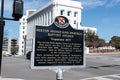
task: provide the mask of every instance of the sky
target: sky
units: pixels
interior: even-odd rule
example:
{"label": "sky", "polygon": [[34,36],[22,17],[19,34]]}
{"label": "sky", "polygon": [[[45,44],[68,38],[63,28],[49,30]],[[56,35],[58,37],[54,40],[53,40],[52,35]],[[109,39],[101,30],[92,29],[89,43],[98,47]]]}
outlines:
{"label": "sky", "polygon": [[[112,38],[110,37],[116,36],[120,36],[120,29],[119,31],[120,23],[120,0],[76,0],[74,1],[79,1],[81,2],[83,7],[82,12],[82,26],[90,27],[94,27],[97,28],[97,35],[101,38],[107,41],[108,41]],[[11,38],[18,38],[19,36],[19,22],[17,21],[4,21],[6,22],[4,30],[6,31],[3,31],[8,33],[8,37]],[[50,1],[51,0],[23,0],[24,2],[24,14],[27,9],[38,9],[40,8]],[[12,8],[13,0],[3,0],[5,1],[4,6],[5,4],[4,13],[4,17],[11,18],[12,12]],[[1,7],[1,2],[0,5]],[[66,0],[62,0],[64,1]]]}

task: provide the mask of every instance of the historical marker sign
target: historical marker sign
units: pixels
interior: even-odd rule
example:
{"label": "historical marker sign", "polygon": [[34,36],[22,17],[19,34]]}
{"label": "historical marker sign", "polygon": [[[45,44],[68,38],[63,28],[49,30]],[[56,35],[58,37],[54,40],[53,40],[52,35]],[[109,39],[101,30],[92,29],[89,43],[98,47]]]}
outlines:
{"label": "historical marker sign", "polygon": [[35,69],[47,69],[52,67],[53,68],[61,67],[62,68],[80,67],[84,67],[85,63],[84,58],[85,57],[84,52],[84,34],[83,30],[76,30],[71,27],[68,22],[66,18],[62,16],[58,16],[55,20],[55,22],[50,26],[36,26],[35,33],[35,38],[33,51],[31,63],[31,67]]}

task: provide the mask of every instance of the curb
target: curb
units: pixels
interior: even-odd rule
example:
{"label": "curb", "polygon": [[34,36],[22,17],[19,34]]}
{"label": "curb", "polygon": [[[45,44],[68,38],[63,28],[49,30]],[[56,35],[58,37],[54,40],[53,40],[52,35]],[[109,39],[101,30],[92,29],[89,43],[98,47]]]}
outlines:
{"label": "curb", "polygon": [[9,78],[1,78],[0,76],[0,80],[23,80],[25,79],[21,79]]}
{"label": "curb", "polygon": [[96,54],[94,55],[99,54],[97,55],[102,54],[120,54],[120,52],[109,52],[107,53],[89,53],[89,55],[93,55]]}

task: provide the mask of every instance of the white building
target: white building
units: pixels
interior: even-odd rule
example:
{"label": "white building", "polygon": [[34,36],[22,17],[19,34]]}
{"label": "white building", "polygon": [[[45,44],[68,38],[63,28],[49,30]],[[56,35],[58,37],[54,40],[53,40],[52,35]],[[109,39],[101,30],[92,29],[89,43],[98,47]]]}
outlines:
{"label": "white building", "polygon": [[3,55],[7,54],[11,54],[11,51],[12,47],[16,47],[17,49],[18,45],[18,40],[17,39],[5,38],[4,37],[2,47],[2,51]]}
{"label": "white building", "polygon": [[26,51],[25,52],[26,46],[25,48],[26,43],[26,39],[27,29],[27,17],[35,11],[37,10],[27,10],[26,13],[27,14],[20,19],[19,33],[19,55],[24,55]]}
{"label": "white building", "polygon": [[10,50],[11,46],[11,39],[5,38],[3,39],[2,50],[3,54],[7,53],[11,53],[11,48]]}
{"label": "white building", "polygon": [[81,29],[85,31],[87,33],[89,31],[94,32],[96,34],[97,33],[97,29],[94,27],[83,27],[82,25]]}
{"label": "white building", "polygon": [[33,26],[32,27],[36,25],[47,25],[45,26],[52,24],[52,23],[56,16],[58,16],[62,15],[68,18],[71,25],[72,26],[74,27],[72,28],[77,28],[77,29],[81,27],[80,25],[81,21],[81,15],[82,7],[81,2],[74,1],[70,0],[64,0],[66,1],[60,0],[51,0],[49,3],[37,11],[33,14],[28,17],[28,25],[29,27]]}
{"label": "white building", "polygon": [[[81,15],[82,7],[81,2],[69,0],[51,0],[50,2],[38,10],[32,14],[28,16],[27,14],[27,20],[25,23],[27,22],[27,32],[26,47],[26,54],[28,51],[32,51],[33,41],[34,35],[34,31],[35,25],[42,25],[47,26],[53,23],[54,20],[56,16],[62,16],[60,15],[67,17],[71,26],[76,29],[84,29],[82,30],[86,29],[84,28],[80,25],[81,23]],[[20,32],[22,33],[19,33],[23,35],[22,36],[20,35],[21,40],[20,42],[21,46],[20,47],[22,48],[18,49],[22,52],[19,54],[23,54],[25,52],[24,49],[25,49],[24,46],[25,44],[23,34],[23,27],[20,27],[21,28]],[[23,26],[22,24],[23,24],[22,21],[23,23],[23,19],[22,18],[21,24],[21,26]],[[26,18],[26,17],[22,17],[25,18]]]}

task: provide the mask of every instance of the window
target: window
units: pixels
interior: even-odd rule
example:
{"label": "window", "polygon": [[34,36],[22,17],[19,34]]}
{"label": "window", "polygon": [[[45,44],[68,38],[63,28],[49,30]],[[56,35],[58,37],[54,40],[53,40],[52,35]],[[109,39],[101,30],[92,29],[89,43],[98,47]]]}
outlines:
{"label": "window", "polygon": [[25,26],[23,26],[23,29],[25,29]]}
{"label": "window", "polygon": [[25,38],[23,35],[23,40]]}
{"label": "window", "polygon": [[72,11],[68,11],[67,14],[67,16],[70,16],[71,12]]}
{"label": "window", "polygon": [[74,24],[76,24],[76,20],[74,20]]}
{"label": "window", "polygon": [[64,15],[64,10],[61,10],[60,14],[63,15]]}
{"label": "window", "polygon": [[24,52],[22,49],[22,54]]}
{"label": "window", "polygon": [[24,44],[24,41],[22,41],[22,44]]}
{"label": "window", "polygon": [[25,21],[25,18],[23,18],[23,21]]}
{"label": "window", "polygon": [[74,13],[74,17],[77,17],[77,14],[79,13],[75,12]]}

